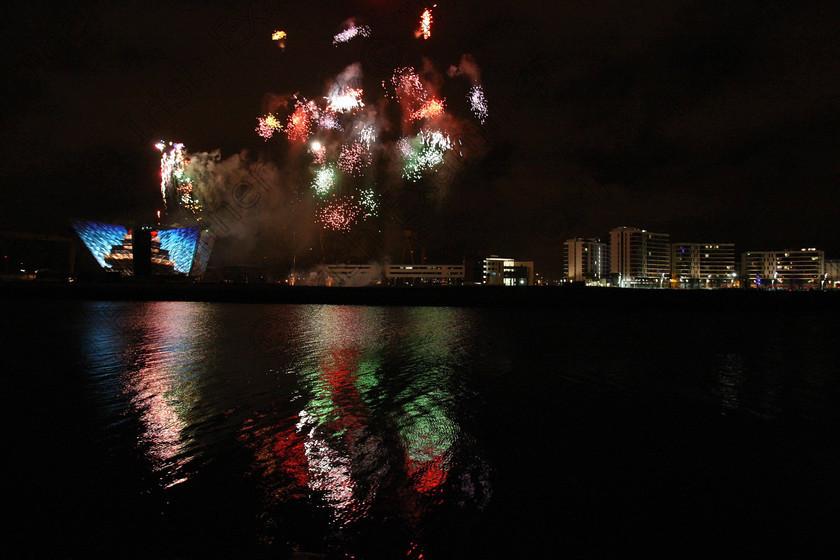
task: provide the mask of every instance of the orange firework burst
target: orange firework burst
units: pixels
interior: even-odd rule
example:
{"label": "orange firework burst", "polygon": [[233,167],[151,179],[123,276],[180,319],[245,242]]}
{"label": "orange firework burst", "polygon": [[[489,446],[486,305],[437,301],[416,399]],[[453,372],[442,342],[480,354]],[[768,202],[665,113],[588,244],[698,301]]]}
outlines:
{"label": "orange firework burst", "polygon": [[444,101],[432,98],[426,104],[412,114],[412,120],[419,120],[425,118],[434,118],[444,113]]}
{"label": "orange firework burst", "polygon": [[299,101],[294,112],[289,116],[286,128],[287,135],[290,141],[304,141],[311,135],[311,122],[310,107],[305,103]]}

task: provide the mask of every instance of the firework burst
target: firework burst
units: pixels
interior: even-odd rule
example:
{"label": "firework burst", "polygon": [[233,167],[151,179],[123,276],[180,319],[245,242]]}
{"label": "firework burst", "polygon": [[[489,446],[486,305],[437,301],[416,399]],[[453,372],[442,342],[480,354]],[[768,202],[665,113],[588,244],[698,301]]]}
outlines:
{"label": "firework burst", "polygon": [[362,100],[363,89],[357,88],[343,87],[345,88],[335,88],[326,98],[328,103],[327,110],[338,113],[345,113],[354,111],[365,106]]}
{"label": "firework burst", "polygon": [[379,207],[379,198],[374,189],[364,189],[360,193],[360,205],[364,212],[364,218],[374,217],[378,215]]}
{"label": "firework burst", "polygon": [[325,229],[329,229],[335,231],[350,231],[358,221],[361,211],[358,205],[350,198],[346,197],[342,197],[329,202],[322,208],[318,214],[318,221]]}
{"label": "firework burst", "polygon": [[450,149],[452,144],[448,135],[436,130],[428,130],[424,129],[414,140],[402,139],[406,142],[401,142],[400,149],[404,156],[403,177],[413,181],[419,180],[424,172],[433,170],[441,165],[444,161],[446,151]]}
{"label": "firework burst", "polygon": [[445,100],[440,100],[432,98],[427,101],[423,106],[412,114],[412,120],[420,120],[428,118],[434,118],[441,115],[445,112]]}
{"label": "firework burst", "polygon": [[264,117],[258,117],[258,125],[254,130],[266,141],[272,137],[275,131],[282,130],[282,125],[273,114],[269,114]]}
{"label": "firework burst", "polygon": [[370,159],[369,154],[363,145],[359,142],[352,142],[354,143],[344,145],[342,148],[338,158],[338,165],[341,171],[349,175],[361,175],[364,167],[370,164]]}
{"label": "firework burst", "polygon": [[311,187],[319,197],[325,197],[335,186],[337,182],[337,176],[336,169],[331,165],[324,165],[318,169],[315,173]]}
{"label": "firework burst", "polygon": [[334,112],[328,110],[324,110],[320,115],[318,121],[318,127],[322,130],[333,130],[342,131],[343,127],[341,125],[338,121]]}
{"label": "firework burst", "polygon": [[313,116],[317,114],[317,107],[313,102],[300,99],[296,103],[294,112],[289,116],[286,128],[287,137],[291,141],[303,141],[307,140],[311,133]]}

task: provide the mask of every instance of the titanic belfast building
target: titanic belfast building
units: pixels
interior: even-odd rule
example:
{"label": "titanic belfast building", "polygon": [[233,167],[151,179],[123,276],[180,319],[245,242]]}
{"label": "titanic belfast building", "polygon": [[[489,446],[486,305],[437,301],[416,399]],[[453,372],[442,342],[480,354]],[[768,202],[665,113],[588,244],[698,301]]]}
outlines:
{"label": "titanic belfast building", "polygon": [[125,226],[85,220],[71,220],[71,225],[99,265],[104,269],[118,272],[124,276],[146,277],[151,275],[200,276],[206,269],[214,239],[197,227],[138,226],[132,229]]}

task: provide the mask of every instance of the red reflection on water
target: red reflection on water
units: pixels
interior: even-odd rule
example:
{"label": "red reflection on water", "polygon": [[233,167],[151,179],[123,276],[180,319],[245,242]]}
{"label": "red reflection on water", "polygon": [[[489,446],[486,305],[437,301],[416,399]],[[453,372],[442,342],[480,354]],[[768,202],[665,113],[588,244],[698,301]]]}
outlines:
{"label": "red reflection on water", "polygon": [[273,452],[283,460],[283,468],[286,474],[300,487],[306,487],[309,482],[308,466],[307,459],[305,454],[304,441],[296,429],[291,429],[275,435],[275,440],[273,448]]}
{"label": "red reflection on water", "polygon": [[428,461],[418,461],[410,459],[406,454],[406,469],[413,481],[413,485],[417,492],[426,494],[432,492],[444,483],[448,477],[448,473],[446,469],[446,459],[443,454],[439,454]]}

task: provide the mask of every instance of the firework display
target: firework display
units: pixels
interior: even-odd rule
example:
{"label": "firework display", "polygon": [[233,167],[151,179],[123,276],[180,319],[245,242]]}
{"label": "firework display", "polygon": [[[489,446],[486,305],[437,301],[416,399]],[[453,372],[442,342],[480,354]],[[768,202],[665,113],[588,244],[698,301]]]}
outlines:
{"label": "firework display", "polygon": [[160,167],[161,171],[161,193],[164,204],[167,208],[173,198],[178,206],[193,214],[202,211],[202,206],[195,188],[195,183],[187,171],[191,161],[183,143],[159,141],[155,146],[161,153]]}
{"label": "firework display", "polygon": [[[365,82],[361,62],[352,63],[325,84],[321,92],[267,94],[262,115],[257,117],[256,134],[271,147],[267,152],[286,159],[271,163],[278,174],[294,176],[295,201],[311,200],[315,210],[314,223],[324,230],[346,232],[358,224],[378,218],[385,204],[390,205],[399,199],[403,183],[430,181],[443,166],[465,156],[459,139],[472,118],[484,123],[487,116],[487,103],[480,81],[478,67],[470,55],[463,55],[459,64],[443,74],[437,71],[430,60],[423,58],[422,67],[401,66],[390,69],[379,90]],[[182,143],[162,142],[156,145],[161,153],[161,190],[167,213],[201,221],[205,201],[213,209],[225,197],[213,195],[232,188],[231,182],[237,175],[231,171],[253,165],[239,159],[227,166],[212,154],[190,154]],[[351,18],[342,23],[332,40],[334,46],[373,38],[373,29]],[[468,76],[472,83],[466,100],[451,106],[440,93],[446,77]],[[418,37],[430,39],[434,4],[421,14]],[[286,32],[278,30],[270,36],[281,48],[285,48]]]}

